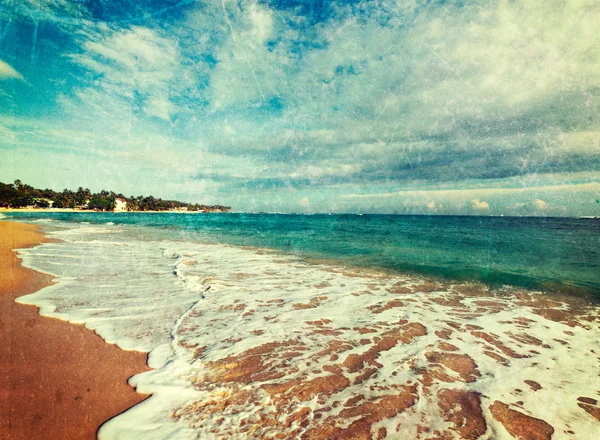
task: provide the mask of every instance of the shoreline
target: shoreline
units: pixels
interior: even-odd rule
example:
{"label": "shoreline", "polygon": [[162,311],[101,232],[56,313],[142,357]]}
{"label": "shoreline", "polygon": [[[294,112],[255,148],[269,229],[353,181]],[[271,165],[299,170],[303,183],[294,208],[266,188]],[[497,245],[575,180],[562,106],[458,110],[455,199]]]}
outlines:
{"label": "shoreline", "polygon": [[91,214],[140,214],[138,213],[147,214],[228,214],[228,212],[218,211],[98,211],[91,209],[54,208],[0,208],[0,214],[4,212],[26,212],[28,213],[33,212],[37,213],[56,212]]}
{"label": "shoreline", "polygon": [[158,211],[155,210],[151,211],[108,211],[86,210],[67,208],[0,208],[0,213],[12,213],[16,212],[37,213],[90,213],[107,214],[107,213],[116,214],[151,213],[161,213],[184,214],[202,214],[225,213],[229,213],[231,212],[217,211],[172,211],[168,210]]}
{"label": "shoreline", "polygon": [[21,439],[93,439],[102,424],[147,398],[147,395],[138,394],[127,382],[130,376],[149,370],[146,353],[126,351],[106,342],[87,328],[56,319],[39,316],[37,307],[15,303],[15,298],[35,292],[52,284],[53,277],[24,267],[13,249],[32,247],[48,241],[36,226],[15,222],[0,221],[0,337],[3,342],[0,352],[0,438]]}
{"label": "shoreline", "polygon": [[[314,249],[303,249],[299,253],[291,252],[307,264],[323,264],[342,265],[354,271],[372,271],[388,275],[397,275],[428,279],[432,281],[444,284],[451,283],[468,283],[480,286],[501,295],[507,292],[522,290],[529,292],[538,292],[551,295],[555,298],[563,298],[569,302],[573,301],[578,302],[584,301],[595,304],[600,304],[600,290],[594,286],[582,284],[573,279],[543,279],[523,273],[516,273],[508,271],[501,273],[502,277],[498,279],[483,276],[473,275],[470,268],[454,268],[447,266],[432,266],[424,268],[417,263],[405,262],[397,267],[382,264],[368,265],[330,256],[311,253]],[[143,214],[214,214],[209,212],[159,211],[128,211],[124,212],[102,211],[91,211],[67,209],[14,209],[0,208],[0,220],[4,219],[2,213],[15,213],[40,214],[42,217],[20,216],[4,216],[6,220],[27,221],[33,219],[44,218],[44,214],[61,213],[88,214],[115,214],[119,218],[121,214],[134,216]],[[226,241],[219,242],[224,245],[257,250],[261,251],[289,253],[283,246],[247,243],[234,243]],[[249,213],[227,212],[223,214],[244,215],[284,215],[280,213]],[[518,217],[524,219],[539,219],[543,217]],[[581,218],[563,217],[570,220],[582,220]],[[81,221],[73,217],[65,221]],[[87,221],[95,223],[91,215]],[[110,222],[104,219],[97,224]],[[215,244],[210,240],[202,243]],[[591,217],[583,220],[597,220]],[[46,218],[55,219],[51,216]]]}

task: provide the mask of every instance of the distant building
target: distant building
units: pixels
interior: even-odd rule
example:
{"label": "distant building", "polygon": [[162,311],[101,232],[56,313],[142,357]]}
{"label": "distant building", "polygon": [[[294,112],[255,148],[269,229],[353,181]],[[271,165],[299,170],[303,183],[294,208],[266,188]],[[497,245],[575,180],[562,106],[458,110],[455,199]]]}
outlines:
{"label": "distant building", "polygon": [[116,198],[115,201],[114,211],[117,212],[122,212],[127,211],[127,202],[125,199],[121,198]]}

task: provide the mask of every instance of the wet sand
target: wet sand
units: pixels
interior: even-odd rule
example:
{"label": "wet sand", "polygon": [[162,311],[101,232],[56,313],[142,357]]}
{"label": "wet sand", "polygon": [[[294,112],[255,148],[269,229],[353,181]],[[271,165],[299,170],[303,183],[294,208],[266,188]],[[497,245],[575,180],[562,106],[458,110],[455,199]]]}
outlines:
{"label": "wet sand", "polygon": [[102,423],[143,400],[146,396],[137,393],[126,382],[130,376],[148,370],[145,353],[122,351],[114,345],[107,344],[97,335],[84,327],[53,319],[39,316],[36,307],[14,303],[15,298],[31,293],[52,284],[52,277],[23,267],[12,249],[32,247],[46,240],[35,226],[10,222],[0,221],[0,342],[0,439],[96,439],[96,431]]}

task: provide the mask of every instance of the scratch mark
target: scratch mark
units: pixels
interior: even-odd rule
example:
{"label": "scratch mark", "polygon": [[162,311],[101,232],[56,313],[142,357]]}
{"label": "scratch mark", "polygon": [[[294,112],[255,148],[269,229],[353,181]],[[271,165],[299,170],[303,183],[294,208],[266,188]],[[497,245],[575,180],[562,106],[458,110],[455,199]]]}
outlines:
{"label": "scratch mark", "polygon": [[464,78],[446,61],[437,54],[433,49],[429,48],[428,49],[438,60],[444,64],[446,68],[460,79],[464,81]]}
{"label": "scratch mark", "polygon": [[[242,53],[243,57],[251,72],[255,82],[258,90],[262,98],[262,102],[266,104],[266,98],[263,92],[257,77],[255,70],[251,64],[244,50]],[[231,32],[232,39],[236,48],[239,47],[237,41],[235,33],[232,25],[227,13],[225,5],[225,0],[221,0],[221,4],[225,20]]]}
{"label": "scratch mark", "polygon": [[256,75],[255,71],[248,58],[245,52],[243,52],[243,55],[248,66],[252,74],[260,94],[264,103],[266,104],[266,99],[259,82]]}
{"label": "scratch mark", "polygon": [[231,32],[232,38],[236,47],[237,47],[237,42],[234,30],[232,25],[228,17],[226,10],[225,4],[225,0],[221,0],[221,3],[225,21],[229,27]]}

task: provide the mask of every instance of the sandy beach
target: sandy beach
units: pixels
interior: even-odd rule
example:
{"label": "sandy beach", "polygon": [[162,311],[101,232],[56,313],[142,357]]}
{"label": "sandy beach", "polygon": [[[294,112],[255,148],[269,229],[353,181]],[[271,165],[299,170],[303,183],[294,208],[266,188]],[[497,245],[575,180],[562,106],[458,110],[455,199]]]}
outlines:
{"label": "sandy beach", "polygon": [[130,376],[147,370],[145,353],[127,352],[106,343],[97,335],[86,328],[55,319],[38,316],[36,307],[21,305],[14,302],[15,298],[34,292],[52,283],[52,277],[22,267],[13,249],[32,247],[44,241],[44,237],[35,226],[10,222],[0,221],[0,337],[3,343],[0,347],[0,439],[94,439],[99,426],[107,420],[143,400],[145,396],[137,393],[126,382]]}

